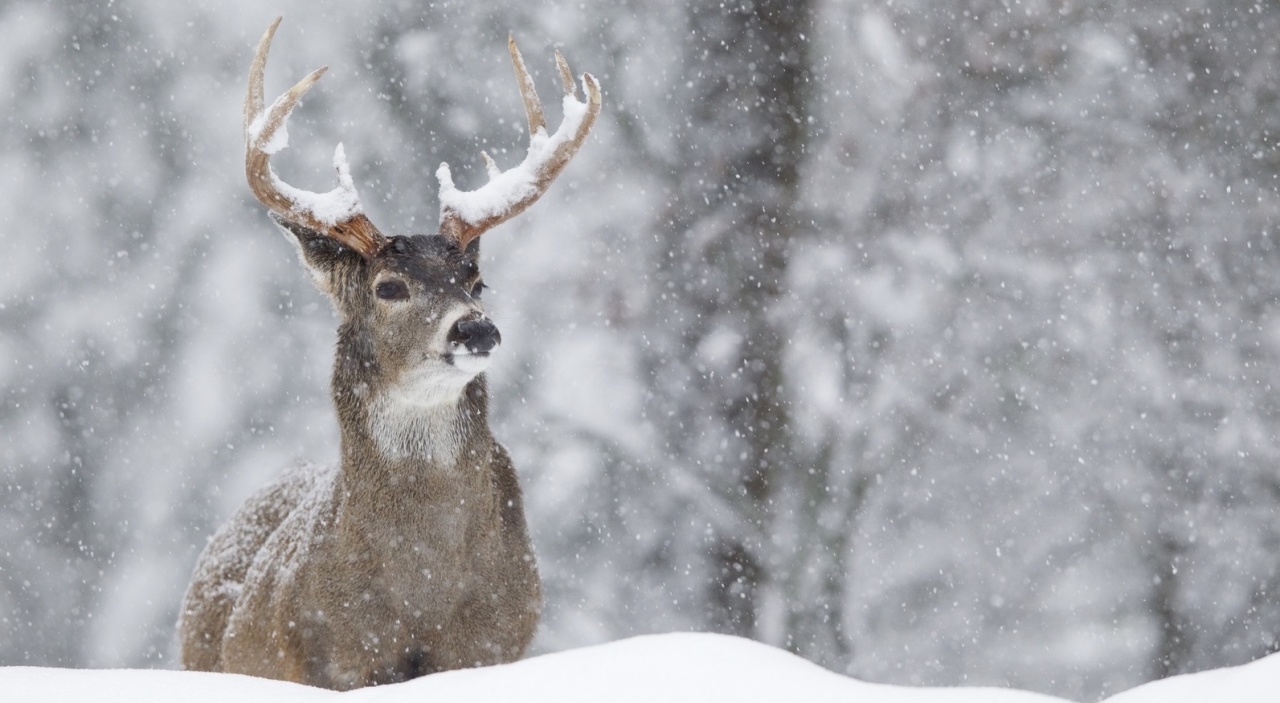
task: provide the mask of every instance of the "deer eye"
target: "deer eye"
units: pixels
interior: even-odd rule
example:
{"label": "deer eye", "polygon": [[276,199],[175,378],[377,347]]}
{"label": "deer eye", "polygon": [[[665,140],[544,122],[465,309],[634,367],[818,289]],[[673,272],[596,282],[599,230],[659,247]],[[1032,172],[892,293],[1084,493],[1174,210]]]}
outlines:
{"label": "deer eye", "polygon": [[403,300],[408,299],[409,295],[408,289],[402,281],[396,280],[386,280],[376,284],[375,293],[380,299],[389,300]]}
{"label": "deer eye", "polygon": [[470,297],[476,300],[480,299],[483,292],[487,287],[481,280],[477,279],[473,285],[469,293]]}

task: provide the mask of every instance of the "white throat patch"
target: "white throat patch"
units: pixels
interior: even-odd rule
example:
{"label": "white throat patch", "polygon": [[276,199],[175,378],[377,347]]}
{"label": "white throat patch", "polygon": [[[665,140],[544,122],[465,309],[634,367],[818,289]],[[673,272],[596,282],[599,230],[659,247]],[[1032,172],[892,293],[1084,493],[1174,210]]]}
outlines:
{"label": "white throat patch", "polygon": [[423,403],[424,397],[405,388],[395,388],[375,399],[371,404],[369,416],[370,433],[378,448],[386,457],[399,459],[420,458],[445,466],[456,464],[459,457],[463,440],[462,425],[465,420],[460,415],[461,388],[445,402]]}

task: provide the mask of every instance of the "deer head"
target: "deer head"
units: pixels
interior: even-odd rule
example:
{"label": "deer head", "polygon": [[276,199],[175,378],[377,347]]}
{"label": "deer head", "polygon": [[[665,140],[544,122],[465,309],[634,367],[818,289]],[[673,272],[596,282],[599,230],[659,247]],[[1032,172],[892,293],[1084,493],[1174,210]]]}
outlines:
{"label": "deer head", "polygon": [[601,108],[599,84],[589,73],[581,77],[587,101],[579,101],[570,69],[557,51],[556,60],[565,93],[563,122],[554,133],[547,134],[542,106],[514,41],[508,43],[528,121],[530,140],[527,155],[520,164],[504,172],[482,151],[490,181],[474,192],[455,189],[447,163],[438,168],[441,214],[437,234],[385,237],[365,213],[353,183],[342,144],[337,145],[334,160],[339,185],[324,195],[295,188],[282,181],[271,168],[269,157],[287,145],[286,121],[296,105],[327,69],[315,70],[266,107],[262,82],[268,51],[280,21],[278,17],[263,35],[251,66],[244,110],[247,180],[256,198],[269,208],[273,220],[297,242],[301,258],[319,287],[331,297],[343,323],[334,393],[338,393],[344,362],[353,376],[344,384],[357,393],[361,384],[397,389],[424,406],[454,398],[468,382],[486,368],[491,351],[501,342],[498,330],[485,315],[479,299],[483,287],[478,266],[478,237],[527,209],[547,190],[582,144]]}

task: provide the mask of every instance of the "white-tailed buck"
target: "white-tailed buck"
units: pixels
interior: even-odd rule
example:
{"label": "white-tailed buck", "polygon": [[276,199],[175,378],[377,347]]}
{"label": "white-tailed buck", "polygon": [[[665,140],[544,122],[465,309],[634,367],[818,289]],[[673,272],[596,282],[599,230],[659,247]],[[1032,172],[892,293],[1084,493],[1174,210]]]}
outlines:
{"label": "white-tailed buck", "polygon": [[533,635],[540,612],[540,584],[526,528],[520,489],[508,454],[490,433],[484,371],[501,336],[480,305],[479,235],[528,208],[546,190],[582,144],[600,111],[600,90],[594,77],[583,74],[586,101],[579,100],[567,64],[555,55],[565,91],[563,123],[548,135],[540,103],[514,43],[509,45],[529,123],[530,147],[522,164],[502,173],[485,154],[491,180],[474,193],[455,190],[446,164],[440,166],[441,218],[438,234],[385,237],[364,214],[340,145],[335,156],[339,186],[325,195],[298,190],[278,179],[268,160],[287,143],[285,125],[292,109],[325,70],[316,70],[268,106],[264,104],[263,73],[278,17],[263,35],[251,67],[245,107],[246,173],[251,190],[298,248],[303,262],[341,318],[331,387],[340,427],[341,461],[333,468],[297,467],[253,496],[203,550],[184,600],[179,627],[184,668],[242,673],[341,689],[398,681],[437,671],[512,661],[521,656]]}

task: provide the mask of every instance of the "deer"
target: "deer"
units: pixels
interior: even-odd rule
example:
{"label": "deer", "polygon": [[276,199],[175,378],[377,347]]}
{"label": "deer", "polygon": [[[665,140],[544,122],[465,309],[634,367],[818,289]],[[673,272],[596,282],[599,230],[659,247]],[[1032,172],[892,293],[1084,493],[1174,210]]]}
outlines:
{"label": "deer", "polygon": [[555,57],[564,91],[564,116],[556,132],[548,133],[542,106],[514,39],[507,41],[528,123],[529,149],[522,163],[503,172],[482,152],[490,180],[474,192],[456,189],[447,162],[439,166],[440,219],[437,233],[386,237],[368,218],[356,191],[341,143],[335,151],[338,186],[324,195],[295,188],[276,176],[269,158],[287,145],[286,123],[294,108],[327,69],[320,67],[266,106],[263,85],[268,52],[281,18],[275,18],[262,37],[250,68],[244,108],[245,170],[250,190],[295,247],[306,270],[332,303],[339,321],[330,390],[339,425],[340,461],[329,467],[300,463],[251,496],[209,541],[199,558],[182,603],[178,626],[182,666],[189,670],[241,673],[339,690],[398,682],[445,670],[510,662],[522,657],[533,636],[541,613],[541,585],[523,509],[522,494],[509,453],[495,439],[488,425],[489,398],[484,373],[502,337],[481,303],[479,236],[524,211],[542,196],[580,148],[601,110],[601,91],[595,77],[583,73],[581,100],[568,65],[557,50]]}

